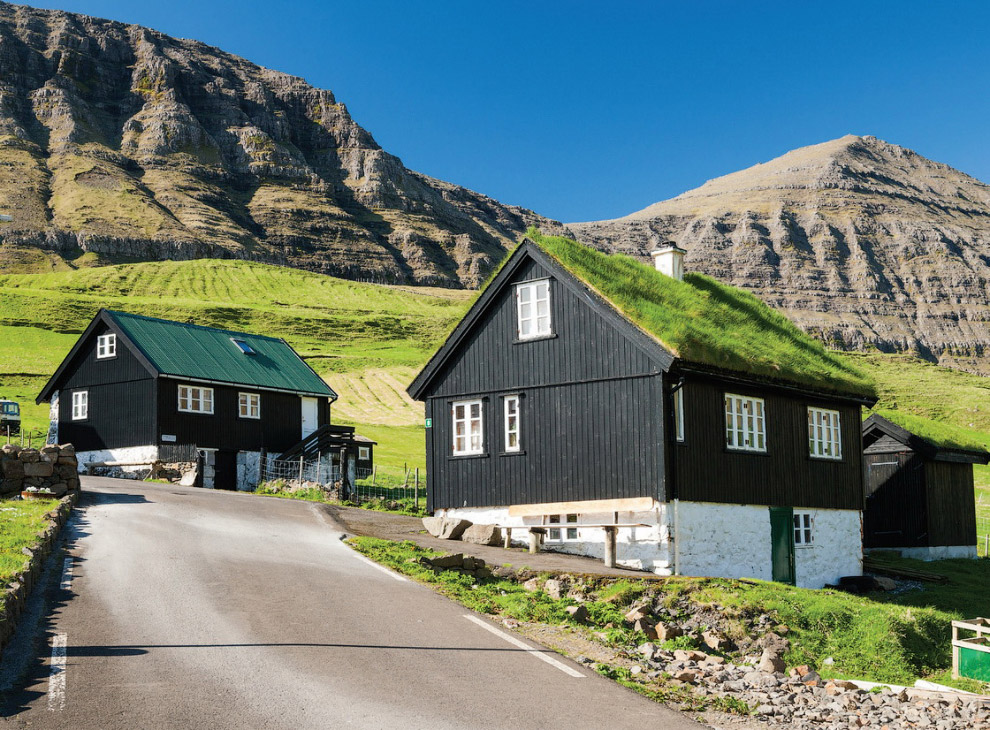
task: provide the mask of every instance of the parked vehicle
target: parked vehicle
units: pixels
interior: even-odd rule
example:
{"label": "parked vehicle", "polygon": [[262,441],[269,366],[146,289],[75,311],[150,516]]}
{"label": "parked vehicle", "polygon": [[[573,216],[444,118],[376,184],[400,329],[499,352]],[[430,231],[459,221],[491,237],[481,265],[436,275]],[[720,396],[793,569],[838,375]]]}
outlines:
{"label": "parked vehicle", "polygon": [[15,435],[20,434],[21,424],[20,406],[17,402],[0,399],[0,436]]}

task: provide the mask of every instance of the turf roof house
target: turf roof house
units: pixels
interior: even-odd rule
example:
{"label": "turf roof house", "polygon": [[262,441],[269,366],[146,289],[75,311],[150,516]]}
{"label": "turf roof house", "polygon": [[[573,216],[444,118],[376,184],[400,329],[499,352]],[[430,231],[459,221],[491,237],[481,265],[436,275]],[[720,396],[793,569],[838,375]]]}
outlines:
{"label": "turf roof house", "polygon": [[988,464],[990,456],[984,445],[955,428],[898,411],[881,411],[870,416],[862,423],[866,465],[866,497],[864,513],[864,545],[865,549],[896,549],[905,557],[927,560],[977,557],[977,535],[974,490],[973,464]]}
{"label": "turf roof house", "polygon": [[204,486],[247,489],[258,483],[261,451],[276,455],[296,445],[300,440],[330,422],[330,405],[337,396],[284,340],[111,311],[101,309],[37,398],[54,404],[50,440],[75,444],[81,469],[88,463],[148,464],[160,458],[170,462],[169,452],[200,450],[205,460]]}
{"label": "turf roof house", "polygon": [[[409,387],[412,397],[426,402],[430,510],[479,523],[519,526],[547,525],[546,548],[602,557],[607,524],[629,525],[617,530],[618,563],[660,573],[774,579],[814,588],[862,571],[861,513],[864,496],[860,406],[875,402],[869,382],[752,295],[692,273],[680,280],[682,251],[673,246],[655,253],[656,269],[624,256],[608,256],[567,239],[531,234],[507,259],[445,343]],[[513,539],[526,540],[526,529],[514,529]]]}

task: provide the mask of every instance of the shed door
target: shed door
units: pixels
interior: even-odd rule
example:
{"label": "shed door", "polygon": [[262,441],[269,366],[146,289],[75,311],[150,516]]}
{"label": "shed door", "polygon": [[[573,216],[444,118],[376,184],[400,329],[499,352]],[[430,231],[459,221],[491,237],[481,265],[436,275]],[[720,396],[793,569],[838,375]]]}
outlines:
{"label": "shed door", "polygon": [[317,398],[301,397],[301,438],[304,439],[318,429],[318,402]]}
{"label": "shed door", "polygon": [[772,567],[772,581],[795,584],[795,565],[794,542],[793,507],[770,507],[771,533]]}
{"label": "shed door", "polygon": [[867,454],[867,496],[864,511],[864,546],[868,548],[891,548],[924,546],[928,544],[926,497],[924,487],[924,461],[914,453],[889,453],[885,454]]}

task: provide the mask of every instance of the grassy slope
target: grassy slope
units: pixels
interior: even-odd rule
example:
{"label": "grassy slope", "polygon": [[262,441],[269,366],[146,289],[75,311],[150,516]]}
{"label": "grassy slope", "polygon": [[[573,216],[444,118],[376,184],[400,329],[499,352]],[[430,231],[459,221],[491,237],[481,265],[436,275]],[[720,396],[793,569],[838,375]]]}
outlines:
{"label": "grassy slope", "polygon": [[100,306],[283,337],[335,388],[339,379],[342,399],[334,407],[335,421],[371,426],[368,436],[382,443],[377,455],[383,464],[423,466],[421,406],[402,397],[402,390],[414,371],[438,345],[437,339],[462,315],[469,292],[434,289],[411,290],[346,281],[310,273],[246,262],[202,261],[146,263],[46,274],[0,276],[0,394],[22,402],[25,429],[47,427],[47,406],[33,406],[34,397]]}
{"label": "grassy slope", "polygon": [[0,500],[0,585],[4,585],[16,573],[24,568],[28,562],[28,557],[21,552],[23,548],[34,545],[38,540],[38,536],[47,523],[43,516],[57,504],[57,500]]}

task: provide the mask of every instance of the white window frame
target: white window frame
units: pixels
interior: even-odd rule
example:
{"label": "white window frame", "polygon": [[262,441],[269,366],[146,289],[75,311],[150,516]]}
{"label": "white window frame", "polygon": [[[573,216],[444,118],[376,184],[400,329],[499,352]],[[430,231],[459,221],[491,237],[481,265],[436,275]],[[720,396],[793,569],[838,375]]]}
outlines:
{"label": "white window frame", "polygon": [[88,391],[76,391],[72,393],[72,421],[82,421],[88,419]]}
{"label": "white window frame", "polygon": [[371,452],[370,447],[364,446],[360,446],[358,449],[358,459],[364,461],[370,460],[371,456]]}
{"label": "white window frame", "polygon": [[97,336],[97,346],[96,355],[97,359],[108,359],[116,356],[116,333],[109,333]]}
{"label": "white window frame", "polygon": [[518,453],[521,449],[521,426],[520,422],[521,416],[520,406],[522,401],[517,393],[503,397],[503,408],[504,420],[503,424],[504,448],[505,453]]}
{"label": "white window frame", "polygon": [[796,548],[814,547],[814,525],[815,521],[813,513],[807,512],[801,512],[795,511],[793,514],[793,526],[794,544]]}
{"label": "white window frame", "polygon": [[838,461],[842,459],[841,424],[841,413],[835,410],[808,406],[808,432],[809,454],[812,458]]}
{"label": "white window frame", "polygon": [[756,453],[767,453],[765,400],[761,398],[730,393],[725,393],[725,421],[726,445],[729,450]]}
{"label": "white window frame", "polygon": [[261,397],[260,393],[244,392],[239,392],[238,397],[238,414],[241,419],[260,420],[261,416]]}
{"label": "white window frame", "polygon": [[[484,402],[480,399],[456,401],[451,403],[451,435],[452,455],[457,456],[468,456],[484,454]],[[463,433],[458,434],[458,424],[464,424]],[[472,410],[477,406],[477,416],[473,415]]]}
{"label": "white window frame", "polygon": [[206,415],[214,415],[215,407],[215,396],[214,389],[193,385],[180,384],[177,389],[178,395],[178,412]]}
{"label": "white window frame", "polygon": [[546,540],[552,542],[574,542],[579,541],[579,527],[580,525],[577,514],[556,514],[547,516],[547,526],[557,526],[551,527],[546,531]]}
{"label": "white window frame", "polygon": [[683,395],[683,385],[674,391],[672,397],[674,413],[674,429],[675,441],[681,443],[685,442],[684,414]]}
{"label": "white window frame", "polygon": [[[517,284],[515,288],[517,319],[517,339],[522,340],[538,339],[553,335],[551,306],[550,279],[541,279]],[[544,305],[544,313],[540,312],[540,304]]]}

